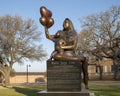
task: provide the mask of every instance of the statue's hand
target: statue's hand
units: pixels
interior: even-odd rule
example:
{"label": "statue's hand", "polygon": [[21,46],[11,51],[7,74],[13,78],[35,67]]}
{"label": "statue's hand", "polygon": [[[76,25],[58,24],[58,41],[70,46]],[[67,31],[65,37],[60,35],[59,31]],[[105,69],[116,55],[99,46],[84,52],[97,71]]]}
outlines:
{"label": "statue's hand", "polygon": [[60,49],[64,49],[64,46],[66,45],[60,45],[59,47]]}

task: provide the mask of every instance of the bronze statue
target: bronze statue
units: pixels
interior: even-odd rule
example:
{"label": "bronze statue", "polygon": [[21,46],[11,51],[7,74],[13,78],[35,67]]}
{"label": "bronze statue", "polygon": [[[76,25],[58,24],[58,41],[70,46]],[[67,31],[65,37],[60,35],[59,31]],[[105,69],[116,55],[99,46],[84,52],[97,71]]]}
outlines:
{"label": "bronze statue", "polygon": [[[40,10],[42,18],[44,17],[44,18],[43,22],[41,19],[40,22],[44,27],[45,29],[46,38],[47,38],[54,42],[55,46],[55,50],[53,51],[49,60],[80,60],[78,61],[82,62],[83,77],[84,85],[85,83],[85,88],[88,88],[88,74],[87,70],[88,64],[85,57],[81,56],[77,56],[75,53],[75,49],[77,44],[77,38],[78,40],[77,34],[71,21],[69,18],[66,18],[63,23],[63,30],[59,30],[55,35],[51,35],[48,30],[54,23],[54,21],[51,17],[52,15],[52,14],[47,8],[43,7],[42,6]],[[47,15],[47,14],[51,14],[51,15]],[[51,18],[51,22],[49,19]],[[44,12],[43,10],[44,8]],[[49,25],[51,26],[48,26]]]}

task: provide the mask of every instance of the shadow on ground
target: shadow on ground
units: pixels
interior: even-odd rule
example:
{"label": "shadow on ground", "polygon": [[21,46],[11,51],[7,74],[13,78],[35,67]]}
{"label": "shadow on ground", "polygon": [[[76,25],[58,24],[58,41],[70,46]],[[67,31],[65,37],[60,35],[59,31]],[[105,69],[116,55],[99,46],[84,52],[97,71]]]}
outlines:
{"label": "shadow on ground", "polygon": [[41,90],[35,89],[26,88],[16,87],[12,87],[16,90],[15,91],[25,95],[26,96],[37,96],[37,92]]}

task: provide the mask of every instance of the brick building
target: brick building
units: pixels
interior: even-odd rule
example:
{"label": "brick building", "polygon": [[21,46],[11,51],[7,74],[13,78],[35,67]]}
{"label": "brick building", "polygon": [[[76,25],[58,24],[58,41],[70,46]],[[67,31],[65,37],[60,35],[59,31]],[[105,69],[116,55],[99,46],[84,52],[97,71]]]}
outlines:
{"label": "brick building", "polygon": [[[88,69],[89,77],[90,80],[99,80],[100,78],[100,75],[102,75],[102,78],[100,79],[106,80],[112,80],[113,78],[113,74],[114,76],[112,65],[113,67],[113,61],[110,59],[102,58],[102,60],[96,60],[93,58],[92,58],[89,63]],[[118,73],[117,77],[120,81],[120,70],[120,66],[118,66],[119,68],[116,69],[118,69]]]}

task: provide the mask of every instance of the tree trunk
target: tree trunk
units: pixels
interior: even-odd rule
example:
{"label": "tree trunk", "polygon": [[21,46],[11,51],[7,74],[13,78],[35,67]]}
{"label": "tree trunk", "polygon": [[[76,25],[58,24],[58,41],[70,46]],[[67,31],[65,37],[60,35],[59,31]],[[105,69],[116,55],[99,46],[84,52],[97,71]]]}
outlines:
{"label": "tree trunk", "polygon": [[118,66],[120,65],[113,65],[113,73],[114,71],[113,79],[116,80],[117,80],[117,78],[119,71]]}
{"label": "tree trunk", "polygon": [[99,66],[100,77],[99,78],[101,81],[103,78],[103,66]]}
{"label": "tree trunk", "polygon": [[117,79],[118,71],[118,64],[117,60],[113,60],[113,71],[114,75],[113,73],[113,79],[116,80]]}
{"label": "tree trunk", "polygon": [[6,67],[5,74],[5,86],[9,86],[10,84],[10,76],[11,68],[10,67]]}
{"label": "tree trunk", "polygon": [[10,73],[6,73],[5,76],[5,86],[9,86],[10,84]]}
{"label": "tree trunk", "polygon": [[5,65],[1,66],[0,65],[0,69],[3,73],[4,79],[3,84],[4,82],[4,86],[9,86],[10,84],[10,77],[11,67],[7,66],[3,66]]}

